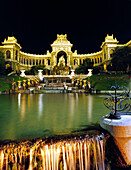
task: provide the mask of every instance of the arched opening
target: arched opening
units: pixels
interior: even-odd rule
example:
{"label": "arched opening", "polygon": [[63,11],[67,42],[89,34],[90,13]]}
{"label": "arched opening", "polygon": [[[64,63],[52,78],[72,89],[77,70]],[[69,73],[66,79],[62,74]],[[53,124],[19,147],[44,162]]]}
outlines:
{"label": "arched opening", "polygon": [[50,59],[48,59],[48,65],[50,65]]}
{"label": "arched opening", "polygon": [[94,61],[94,59],[92,59],[93,64],[95,64]]}
{"label": "arched opening", "polygon": [[33,59],[33,65],[35,65],[35,59]]}
{"label": "arched opening", "polygon": [[18,51],[16,49],[15,60],[18,60]]}
{"label": "arched opening", "polygon": [[44,66],[44,60],[43,58],[42,63]]}
{"label": "arched opening", "polygon": [[36,65],[38,65],[38,59],[36,59]]}
{"label": "arched opening", "polygon": [[23,65],[23,57],[21,57],[21,62]]}
{"label": "arched opening", "polygon": [[80,58],[79,62],[81,66],[82,63],[82,60]]}
{"label": "arched opening", "polygon": [[106,52],[104,55],[104,59],[106,59]]}
{"label": "arched opening", "polygon": [[25,62],[26,66],[28,64],[27,61],[28,61],[26,57]]}
{"label": "arched opening", "polygon": [[111,58],[114,51],[112,48],[110,51],[110,56]]}
{"label": "arched opening", "polygon": [[66,66],[67,64],[67,56],[65,52],[64,51],[60,51],[59,53],[58,51],[57,58],[57,65]]}
{"label": "arched opening", "polygon": [[8,49],[8,51],[6,51],[6,59],[11,59],[11,53]]}
{"label": "arched opening", "polygon": [[26,60],[28,61],[28,65],[30,65],[30,59]]}
{"label": "arched opening", "polygon": [[25,64],[25,58],[23,58],[23,64]]}
{"label": "arched opening", "polygon": [[12,62],[7,61],[6,63],[5,61],[6,70],[6,74],[8,74],[12,72]]}
{"label": "arched opening", "polygon": [[18,70],[18,66],[16,64],[15,68],[16,74]]}
{"label": "arched opening", "polygon": [[98,64],[100,62],[98,57]]}
{"label": "arched opening", "polygon": [[19,61],[21,64],[22,60],[22,57],[19,57]]}
{"label": "arched opening", "polygon": [[78,60],[76,59],[74,59],[74,65],[78,65]]}
{"label": "arched opening", "polygon": [[11,68],[10,64],[7,63],[6,65],[6,69],[8,69],[10,66]]}

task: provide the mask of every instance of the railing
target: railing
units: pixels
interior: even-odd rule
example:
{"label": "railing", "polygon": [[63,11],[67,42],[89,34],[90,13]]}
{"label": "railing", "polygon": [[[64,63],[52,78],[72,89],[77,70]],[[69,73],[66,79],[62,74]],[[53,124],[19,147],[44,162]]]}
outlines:
{"label": "railing", "polygon": [[[123,113],[125,114],[131,111],[130,96],[130,92],[126,87],[120,86],[114,85],[116,86],[112,86],[111,89],[113,88],[115,91],[115,95],[113,95],[110,93],[108,93],[110,97],[104,99],[104,105],[111,111],[109,117],[111,119],[119,119],[121,118],[120,115],[121,112],[125,112]],[[118,89],[123,89],[123,92],[118,95],[117,92]]]}

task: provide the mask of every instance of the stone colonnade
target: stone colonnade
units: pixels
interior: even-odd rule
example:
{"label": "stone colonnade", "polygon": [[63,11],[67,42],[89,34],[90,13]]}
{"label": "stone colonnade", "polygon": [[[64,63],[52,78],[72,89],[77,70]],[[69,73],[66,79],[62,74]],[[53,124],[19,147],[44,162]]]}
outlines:
{"label": "stone colonnade", "polygon": [[[19,58],[19,63],[24,65],[28,65],[32,66],[37,65],[50,65],[50,59],[48,58],[49,59],[37,58],[30,58],[22,56],[20,57]],[[80,65],[84,63],[84,61],[87,57],[83,58],[79,59],[81,58],[74,58],[73,61],[73,65],[75,66]],[[93,65],[101,64],[102,62],[102,56],[98,56],[91,58],[91,61],[95,64]]]}
{"label": "stone colonnade", "polygon": [[85,59],[88,58],[92,59],[91,60],[94,64],[95,65],[101,64],[103,60],[102,59],[102,55],[100,56],[89,57],[79,58],[74,58],[73,63],[73,65],[79,65],[83,64]]}
{"label": "stone colonnade", "polygon": [[28,65],[32,66],[37,65],[45,65],[43,64],[47,65],[50,65],[50,59],[36,58],[30,58],[22,56],[19,58],[19,63],[24,65]]}

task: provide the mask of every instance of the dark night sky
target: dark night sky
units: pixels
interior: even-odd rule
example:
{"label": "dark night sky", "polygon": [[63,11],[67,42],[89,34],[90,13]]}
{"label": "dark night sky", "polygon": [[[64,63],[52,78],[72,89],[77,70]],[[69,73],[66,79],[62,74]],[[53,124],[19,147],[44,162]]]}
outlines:
{"label": "dark night sky", "polygon": [[84,53],[88,53],[98,51],[100,50],[100,46],[104,39],[107,34],[113,34],[117,38],[120,43],[125,43],[131,40],[131,0],[81,0],[77,1],[67,0],[63,0],[59,1],[55,0],[51,1],[47,0],[34,0],[4,0],[1,2],[0,37],[0,43],[8,36],[14,35],[22,47],[22,51],[31,53],[42,54],[46,53],[46,49],[52,51],[50,46],[56,38],[57,34],[67,34],[67,38],[73,45],[72,51],[77,50],[79,54]]}

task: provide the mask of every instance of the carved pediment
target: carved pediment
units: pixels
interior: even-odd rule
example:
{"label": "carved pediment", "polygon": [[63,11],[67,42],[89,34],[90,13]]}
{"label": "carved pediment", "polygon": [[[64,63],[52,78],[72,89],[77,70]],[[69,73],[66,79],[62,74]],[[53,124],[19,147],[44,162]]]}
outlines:
{"label": "carved pediment", "polygon": [[68,46],[72,47],[72,43],[71,45],[70,41],[67,40],[67,34],[63,35],[62,33],[61,35],[57,34],[57,38],[53,43],[51,46],[52,47],[59,46],[63,47],[64,46]]}

